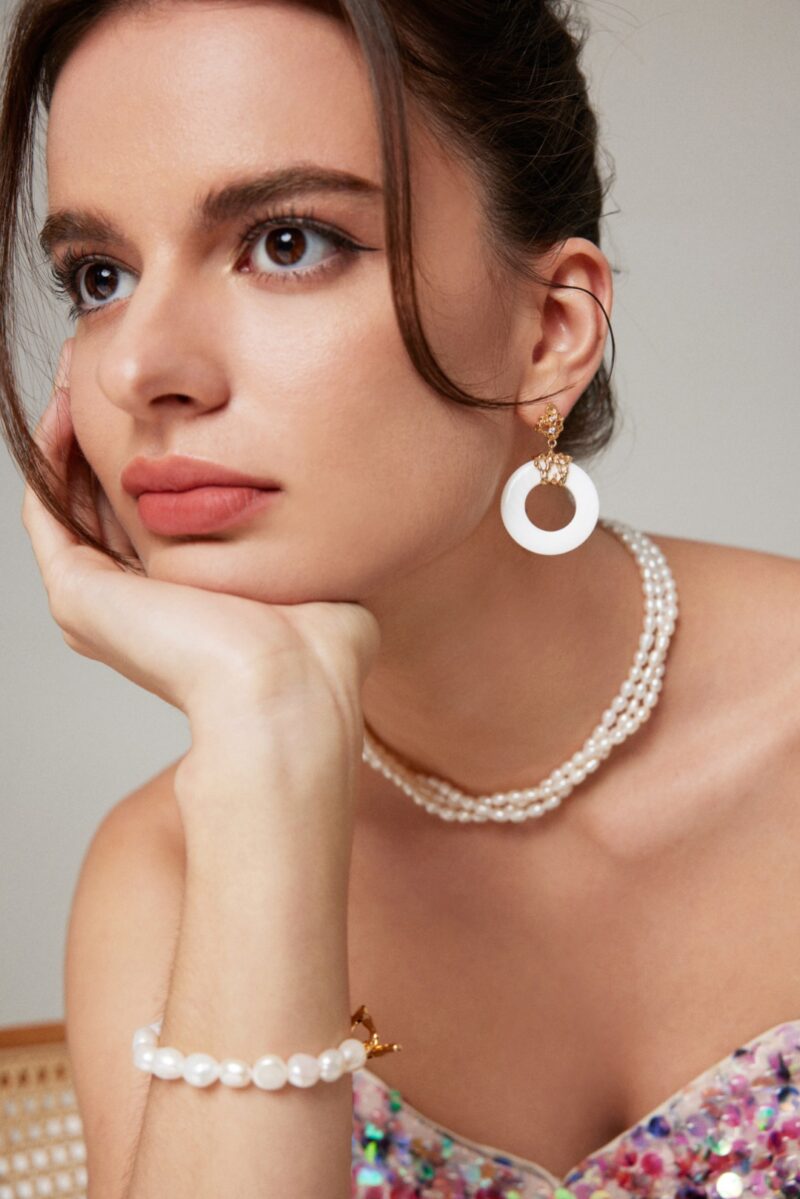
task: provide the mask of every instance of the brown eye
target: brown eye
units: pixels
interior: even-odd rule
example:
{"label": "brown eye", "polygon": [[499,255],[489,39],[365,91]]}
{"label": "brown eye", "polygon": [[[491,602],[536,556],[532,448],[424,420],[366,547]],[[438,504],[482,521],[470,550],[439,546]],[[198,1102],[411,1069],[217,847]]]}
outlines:
{"label": "brown eye", "polygon": [[325,233],[318,229],[296,223],[285,223],[261,229],[257,235],[251,238],[248,257],[256,274],[275,279],[309,277],[331,266],[344,251],[346,244],[332,233]]}
{"label": "brown eye", "polygon": [[268,252],[275,262],[288,266],[293,266],[301,261],[306,248],[307,240],[305,231],[296,227],[286,227],[270,230],[266,236],[266,243]]}
{"label": "brown eye", "polygon": [[92,263],[87,268],[83,278],[83,282],[86,288],[86,293],[91,300],[102,301],[109,299],[113,293],[115,268]]}
{"label": "brown eye", "polygon": [[82,266],[75,274],[74,289],[82,310],[90,311],[94,308],[106,305],[108,301],[127,297],[119,293],[120,278],[130,274],[110,263],[89,261]]}

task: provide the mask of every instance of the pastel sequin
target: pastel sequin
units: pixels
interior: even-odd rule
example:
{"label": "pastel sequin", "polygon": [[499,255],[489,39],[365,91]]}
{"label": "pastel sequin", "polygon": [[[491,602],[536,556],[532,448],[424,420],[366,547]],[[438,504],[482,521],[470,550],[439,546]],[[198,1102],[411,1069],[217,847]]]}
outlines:
{"label": "pastel sequin", "polygon": [[610,1142],[581,1161],[563,1180],[535,1163],[453,1134],[402,1101],[402,1097],[364,1066],[353,1073],[352,1199],[628,1199],[738,1199],[742,1196],[800,1198],[800,1019],[775,1026],[733,1051]]}

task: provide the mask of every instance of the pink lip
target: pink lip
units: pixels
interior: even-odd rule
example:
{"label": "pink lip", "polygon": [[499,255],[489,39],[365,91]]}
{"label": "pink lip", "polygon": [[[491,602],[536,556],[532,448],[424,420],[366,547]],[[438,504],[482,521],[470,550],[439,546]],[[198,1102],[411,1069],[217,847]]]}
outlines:
{"label": "pink lip", "polygon": [[212,485],[179,491],[141,492],[137,501],[137,510],[142,523],[152,532],[164,536],[197,535],[222,530],[238,523],[276,499],[281,489],[263,489],[246,486],[224,486]]}
{"label": "pink lip", "polygon": [[130,495],[137,497],[144,492],[181,492],[209,486],[225,486],[264,489],[280,489],[280,485],[274,480],[261,477],[248,476],[217,463],[198,458],[179,455],[173,455],[162,459],[134,458],[123,470],[120,479],[121,485]]}

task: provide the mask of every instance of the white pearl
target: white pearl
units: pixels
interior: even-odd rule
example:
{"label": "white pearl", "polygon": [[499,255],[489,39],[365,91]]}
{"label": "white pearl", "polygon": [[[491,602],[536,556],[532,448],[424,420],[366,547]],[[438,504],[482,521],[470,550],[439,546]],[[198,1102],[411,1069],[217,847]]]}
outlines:
{"label": "white pearl", "polygon": [[183,1054],[177,1048],[167,1046],[156,1049],[153,1056],[152,1069],[153,1074],[163,1079],[176,1079],[181,1077],[184,1058]]}
{"label": "white pearl", "polygon": [[337,1046],[341,1054],[344,1062],[345,1069],[351,1070],[362,1066],[367,1059],[367,1055],[365,1045],[360,1039],[351,1037],[344,1040]]}
{"label": "white pearl", "polygon": [[137,1045],[150,1045],[155,1046],[157,1043],[157,1037],[155,1031],[149,1026],[145,1026],[136,1030],[133,1036],[132,1043],[132,1049],[136,1049]]}
{"label": "white pearl", "polygon": [[252,1072],[249,1066],[242,1060],[230,1058],[225,1058],[220,1062],[219,1071],[219,1078],[222,1083],[230,1087],[239,1088],[248,1086],[252,1080]]}
{"label": "white pearl", "polygon": [[343,1074],[345,1067],[344,1059],[340,1051],[335,1048],[328,1048],[318,1055],[320,1078],[324,1081],[335,1081]]}
{"label": "white pearl", "polygon": [[297,1087],[308,1087],[313,1085],[319,1080],[320,1072],[320,1064],[316,1056],[302,1052],[298,1052],[291,1055],[287,1061],[287,1074],[289,1083]]}
{"label": "white pearl", "polygon": [[138,1044],[133,1051],[133,1061],[135,1066],[141,1070],[152,1072],[153,1062],[156,1050],[155,1046],[144,1044]]}
{"label": "white pearl", "polygon": [[287,1082],[287,1065],[280,1056],[271,1054],[264,1054],[254,1064],[252,1068],[252,1081],[258,1087],[265,1090],[277,1090]]}
{"label": "white pearl", "polygon": [[181,1077],[189,1084],[196,1087],[205,1087],[210,1085],[219,1078],[219,1063],[215,1058],[208,1054],[201,1052],[196,1052],[186,1056],[182,1066]]}

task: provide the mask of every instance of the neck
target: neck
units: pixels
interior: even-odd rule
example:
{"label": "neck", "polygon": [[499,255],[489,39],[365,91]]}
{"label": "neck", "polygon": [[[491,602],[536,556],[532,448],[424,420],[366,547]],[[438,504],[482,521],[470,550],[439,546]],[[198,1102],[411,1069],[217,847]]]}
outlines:
{"label": "neck", "polygon": [[[643,622],[643,599],[638,564],[619,538],[599,524],[581,547],[561,555],[536,555],[515,544],[493,511],[467,542],[405,577],[401,585],[363,600],[381,623],[382,644],[361,692],[365,722],[379,740],[412,769],[442,777],[471,794],[533,786],[579,748],[618,689],[634,658]],[[572,514],[568,498],[556,488],[542,488],[534,520],[545,529],[561,528]]]}

